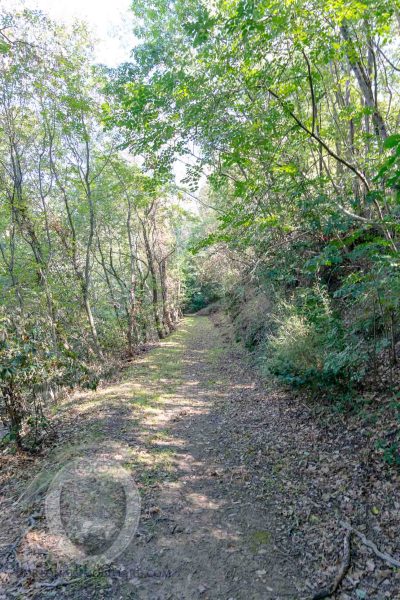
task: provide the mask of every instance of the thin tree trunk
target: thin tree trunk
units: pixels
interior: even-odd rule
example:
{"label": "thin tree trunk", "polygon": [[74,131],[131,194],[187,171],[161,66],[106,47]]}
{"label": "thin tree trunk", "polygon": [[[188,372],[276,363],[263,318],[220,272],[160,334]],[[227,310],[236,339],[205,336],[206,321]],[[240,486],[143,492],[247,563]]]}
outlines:
{"label": "thin tree trunk", "polygon": [[372,87],[372,83],[370,78],[365,70],[364,66],[358,56],[358,53],[348,27],[347,23],[343,21],[340,28],[341,34],[347,45],[347,55],[350,65],[357,80],[359,87],[364,98],[365,104],[372,109],[372,119],[377,137],[384,141],[387,138],[388,134],[385,122],[378,108],[377,99],[374,95]]}
{"label": "thin tree trunk", "polygon": [[146,253],[149,269],[151,281],[152,304],[153,308],[153,313],[155,325],[158,337],[161,339],[165,337],[165,332],[160,321],[159,310],[158,285],[157,280],[153,254],[150,245],[147,231],[145,226],[142,222],[143,236],[145,247]]}

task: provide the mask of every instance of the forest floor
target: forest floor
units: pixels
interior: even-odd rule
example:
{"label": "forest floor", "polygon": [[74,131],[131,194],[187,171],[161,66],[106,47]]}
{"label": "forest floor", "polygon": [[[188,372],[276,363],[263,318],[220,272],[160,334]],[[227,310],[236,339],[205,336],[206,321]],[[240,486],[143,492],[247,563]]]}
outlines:
{"label": "forest floor", "polygon": [[[35,457],[7,452],[2,455],[0,508],[2,514],[0,552],[0,598],[133,598],[153,600],[251,600],[306,600],[334,580],[343,557],[344,522],[349,523],[390,556],[399,557],[400,507],[398,474],[383,463],[372,445],[370,430],[331,412],[316,413],[310,405],[258,377],[224,319],[220,317],[186,317],[173,335],[123,369],[114,381],[103,385],[96,391],[75,393],[54,407],[53,423],[58,432],[57,442]],[[135,535],[110,565],[79,565],[62,555],[55,531],[48,530],[44,513],[44,499],[50,482],[63,465],[83,455],[95,466],[96,459],[116,462],[134,478],[141,497],[141,515]],[[343,599],[400,600],[400,571],[389,564],[354,533],[351,542],[351,565],[334,598]],[[60,500],[65,528],[82,523],[72,508],[74,499],[93,502],[75,489],[70,498]],[[124,522],[119,510],[128,495],[101,487],[116,524]],[[100,537],[71,535],[79,547],[95,555],[100,549]],[[108,542],[112,545],[119,535],[111,532]]]}

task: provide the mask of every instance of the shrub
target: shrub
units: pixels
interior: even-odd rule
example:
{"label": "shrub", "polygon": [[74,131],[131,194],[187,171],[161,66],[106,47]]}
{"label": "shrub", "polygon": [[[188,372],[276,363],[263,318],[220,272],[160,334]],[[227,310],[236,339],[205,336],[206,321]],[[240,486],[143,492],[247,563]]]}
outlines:
{"label": "shrub", "polygon": [[277,307],[274,315],[275,329],[265,338],[262,362],[264,371],[278,376],[286,383],[296,386],[301,386],[335,395],[340,393],[351,394],[364,375],[368,357],[361,340],[352,335],[351,330],[346,330],[341,316],[332,310],[328,296],[324,291],[317,287],[313,289],[298,289],[291,303],[281,302]]}
{"label": "shrub", "polygon": [[0,314],[0,413],[4,422],[9,426],[9,439],[14,440],[18,446],[27,448],[27,444],[31,448],[37,444],[47,423],[43,408],[43,401],[47,394],[61,387],[77,384],[92,388],[96,386],[97,380],[90,370],[66,344],[60,348],[54,348],[54,343],[49,332],[49,327],[45,320],[19,314],[11,317],[3,310]]}

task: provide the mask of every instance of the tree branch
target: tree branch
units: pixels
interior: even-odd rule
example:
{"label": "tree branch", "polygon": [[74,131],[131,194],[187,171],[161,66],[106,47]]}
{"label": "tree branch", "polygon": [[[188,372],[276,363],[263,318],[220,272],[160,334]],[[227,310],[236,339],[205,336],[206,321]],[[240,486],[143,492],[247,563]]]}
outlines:
{"label": "tree branch", "polygon": [[363,173],[350,163],[336,154],[317,134],[309,129],[293,112],[287,105],[283,99],[277,94],[272,90],[268,87],[268,92],[279,102],[286,111],[294,120],[298,125],[304,131],[313,139],[319,143],[327,152],[331,156],[336,160],[345,166],[350,170],[361,180],[365,187],[367,191],[370,191],[370,187],[369,183]]}

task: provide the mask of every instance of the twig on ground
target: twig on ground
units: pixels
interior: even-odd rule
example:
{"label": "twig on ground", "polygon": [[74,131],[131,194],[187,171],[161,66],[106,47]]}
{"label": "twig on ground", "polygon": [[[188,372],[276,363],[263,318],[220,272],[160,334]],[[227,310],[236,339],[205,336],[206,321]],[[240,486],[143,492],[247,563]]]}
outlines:
{"label": "twig on ground", "polygon": [[367,539],[365,535],[357,530],[347,523],[342,522],[341,525],[347,530],[351,532],[359,538],[365,546],[369,547],[375,554],[377,556],[389,564],[395,567],[400,567],[400,561],[394,558],[390,555],[388,553],[379,551],[375,543],[368,539]]}
{"label": "twig on ground", "polygon": [[350,566],[351,558],[351,551],[350,545],[352,533],[353,534],[358,537],[362,543],[373,551],[375,555],[392,566],[400,568],[400,561],[394,558],[386,552],[381,552],[377,547],[375,543],[370,540],[361,532],[352,527],[349,523],[342,522],[341,525],[347,531],[344,540],[344,548],[343,559],[338,573],[332,585],[316,593],[312,598],[312,600],[321,600],[333,595],[337,590],[341,582],[344,578]]}
{"label": "twig on ground", "polygon": [[351,561],[351,537],[352,533],[351,529],[347,529],[344,539],[343,546],[343,558],[338,572],[335,579],[329,587],[325,588],[313,595],[312,600],[321,600],[328,597],[333,595],[337,590],[342,581],[346,575],[349,569]]}
{"label": "twig on ground", "polygon": [[9,548],[6,557],[10,556],[14,553],[16,557],[16,555],[19,547],[25,537],[31,530],[35,528],[35,523],[32,523],[27,529],[26,528],[22,534],[20,534],[16,540],[10,544],[8,544]]}
{"label": "twig on ground", "polygon": [[69,585],[80,582],[84,579],[82,577],[78,577],[69,580],[59,579],[53,582],[46,582],[38,583],[36,587],[39,588],[53,589],[54,588],[61,587]]}

